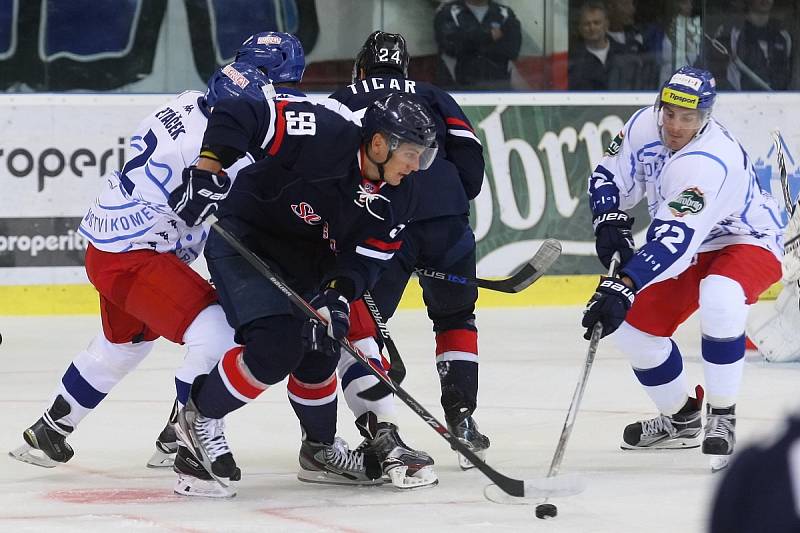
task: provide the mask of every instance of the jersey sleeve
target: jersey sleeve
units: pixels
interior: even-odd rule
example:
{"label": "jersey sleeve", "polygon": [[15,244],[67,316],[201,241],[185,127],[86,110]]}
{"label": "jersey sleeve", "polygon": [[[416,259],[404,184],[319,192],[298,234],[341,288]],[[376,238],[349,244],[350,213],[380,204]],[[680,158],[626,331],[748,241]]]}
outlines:
{"label": "jersey sleeve", "polygon": [[472,125],[460,107],[450,95],[440,89],[437,93],[436,105],[437,109],[444,121],[446,126],[445,145],[446,158],[457,167],[463,187],[469,200],[474,199],[480,192],[484,177],[485,165],[482,145],[475,133]]}
{"label": "jersey sleeve", "polygon": [[330,271],[325,277],[323,285],[334,278],[345,277],[353,281],[354,285],[354,300],[360,298],[364,292],[371,289],[377,282],[403,244],[402,235],[405,224],[400,224],[384,232],[376,231],[373,235],[360,240],[354,247],[338,255],[335,268]]}
{"label": "jersey sleeve", "polygon": [[[235,152],[237,159],[253,148],[263,149],[281,141],[285,128],[281,129],[279,110],[286,102],[277,102],[271,98],[257,101],[249,98],[229,98],[219,101],[212,111],[203,139],[203,149],[216,149],[226,153]],[[234,162],[227,160],[222,162],[224,166],[229,166]]]}
{"label": "jersey sleeve", "polygon": [[633,207],[641,201],[645,194],[644,176],[641,164],[638,159],[639,151],[646,152],[649,147],[647,142],[641,142],[642,134],[638,131],[641,126],[641,115],[652,108],[643,108],[635,113],[608,146],[603,157],[590,176],[588,182],[588,190],[590,197],[590,207],[594,217],[619,209],[625,210]]}
{"label": "jersey sleeve", "polygon": [[654,216],[648,229],[646,242],[622,268],[620,273],[629,276],[639,291],[651,284],[679,275],[690,266],[693,257],[712,229],[729,215],[744,199],[746,191],[741,191],[739,186],[730,179],[728,169],[723,161],[709,153],[697,151],[679,155],[676,160],[670,163],[662,179],[663,187],[661,193],[664,199]]}

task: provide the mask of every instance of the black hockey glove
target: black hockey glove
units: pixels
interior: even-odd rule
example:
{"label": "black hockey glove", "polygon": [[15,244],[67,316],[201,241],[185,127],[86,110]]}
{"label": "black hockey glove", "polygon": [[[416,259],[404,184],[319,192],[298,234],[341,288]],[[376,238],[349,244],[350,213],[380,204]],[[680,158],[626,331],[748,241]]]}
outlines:
{"label": "black hockey glove", "polygon": [[625,264],[633,255],[635,250],[631,229],[635,220],[623,211],[615,210],[597,216],[593,219],[593,223],[596,240],[596,251],[598,257],[605,268],[609,268],[611,259],[615,252],[620,252],[621,265]]}
{"label": "black hockey glove", "polygon": [[327,335],[335,339],[340,340],[348,335],[350,324],[349,314],[350,308],[348,300],[336,289],[329,286],[315,296],[310,303],[328,323],[327,328]]}
{"label": "black hockey glove", "polygon": [[179,217],[190,227],[201,224],[205,219],[216,211],[220,202],[226,198],[232,186],[232,181],[224,172],[219,174],[193,167],[189,167],[183,170],[183,183],[172,192],[168,199],[168,204]]}
{"label": "black hockey glove", "polygon": [[589,341],[594,325],[599,322],[603,325],[602,338],[614,332],[625,319],[627,313],[634,301],[634,290],[624,284],[617,278],[602,276],[595,293],[589,301],[584,311],[582,326],[588,328],[583,337]]}
{"label": "black hockey glove", "polygon": [[327,327],[315,319],[309,319],[302,326],[301,333],[303,349],[304,353],[338,358],[340,353],[340,347],[338,341],[327,335]]}

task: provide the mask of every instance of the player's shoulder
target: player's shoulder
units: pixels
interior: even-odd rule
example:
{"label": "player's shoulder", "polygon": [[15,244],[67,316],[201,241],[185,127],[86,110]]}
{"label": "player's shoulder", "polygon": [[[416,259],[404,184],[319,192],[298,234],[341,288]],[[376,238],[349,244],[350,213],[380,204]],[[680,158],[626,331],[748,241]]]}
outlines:
{"label": "player's shoulder", "polygon": [[717,167],[726,175],[736,171],[747,171],[747,155],[741,145],[727,129],[712,119],[707,126],[707,131],[703,132],[688,148],[688,150],[680,157],[687,160],[683,164],[694,165],[700,165],[706,169]]}
{"label": "player's shoulder", "polygon": [[634,151],[647,146],[654,146],[661,143],[656,114],[651,105],[640,109],[633,113],[623,127],[622,134]]}

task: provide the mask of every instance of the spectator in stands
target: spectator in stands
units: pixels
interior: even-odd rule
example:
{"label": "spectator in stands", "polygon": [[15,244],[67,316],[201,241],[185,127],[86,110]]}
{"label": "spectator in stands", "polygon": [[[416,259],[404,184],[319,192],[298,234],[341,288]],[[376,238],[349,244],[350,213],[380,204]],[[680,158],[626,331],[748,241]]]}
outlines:
{"label": "spectator in stands", "polygon": [[644,42],[643,35],[634,24],[636,11],[634,0],[607,0],[607,12],[609,23],[609,37],[624,47],[625,51],[632,54],[641,54],[644,50]]}
{"label": "spectator in stands", "polygon": [[639,84],[637,77],[641,70],[641,60],[638,54],[627,53],[625,47],[608,35],[609,22],[608,13],[602,0],[589,0],[582,5],[579,12],[578,31],[581,41],[570,51],[568,69],[569,90],[625,90],[637,88]]}
{"label": "spectator in stands", "polygon": [[721,25],[715,33],[715,37],[728,51],[726,57],[720,57],[720,52],[715,46],[716,59],[724,64],[725,71],[717,73],[717,79],[727,83],[727,88],[744,91],[763,90],[784,90],[788,88],[792,77],[792,39],[779,21],[771,14],[774,0],[746,0],[747,11],[743,21],[730,25]]}
{"label": "spectator in stands", "polygon": [[520,22],[509,7],[491,0],[457,0],[441,4],[434,19],[435,36],[443,63],[439,82],[442,86],[478,90],[510,90],[511,61],[517,58],[521,45],[521,31]]}

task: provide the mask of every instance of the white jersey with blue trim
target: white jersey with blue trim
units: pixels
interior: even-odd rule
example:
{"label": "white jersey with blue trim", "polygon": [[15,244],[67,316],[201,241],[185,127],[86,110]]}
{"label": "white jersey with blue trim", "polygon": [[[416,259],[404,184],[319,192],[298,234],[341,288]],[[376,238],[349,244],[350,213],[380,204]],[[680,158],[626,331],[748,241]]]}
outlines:
{"label": "white jersey with blue trim", "polygon": [[[99,250],[116,253],[142,249],[147,249],[162,253],[175,253],[183,262],[190,263],[200,255],[210,229],[207,223],[190,228],[172,211],[167,202],[170,193],[182,183],[182,173],[185,168],[197,163],[207,122],[207,109],[203,103],[203,93],[196,91],[186,91],[155,111],[140,123],[129,142],[133,153],[127,160],[123,169],[107,175],[102,189],[81,222],[79,232]],[[238,170],[253,161],[248,155],[226,170],[232,180]]]}
{"label": "white jersey with blue trim", "polygon": [[769,250],[780,260],[783,252],[780,210],[773,198],[760,188],[751,160],[742,146],[721,124],[711,118],[697,136],[680,150],[673,152],[662,143],[657,113],[652,106],[636,112],[628,121],[590,177],[589,187],[594,215],[617,208],[627,211],[646,198],[652,221],[647,232],[647,242],[620,270],[633,280],[638,289],[678,275],[689,267],[696,253],[717,250],[730,245],[742,244],[758,246]]}

